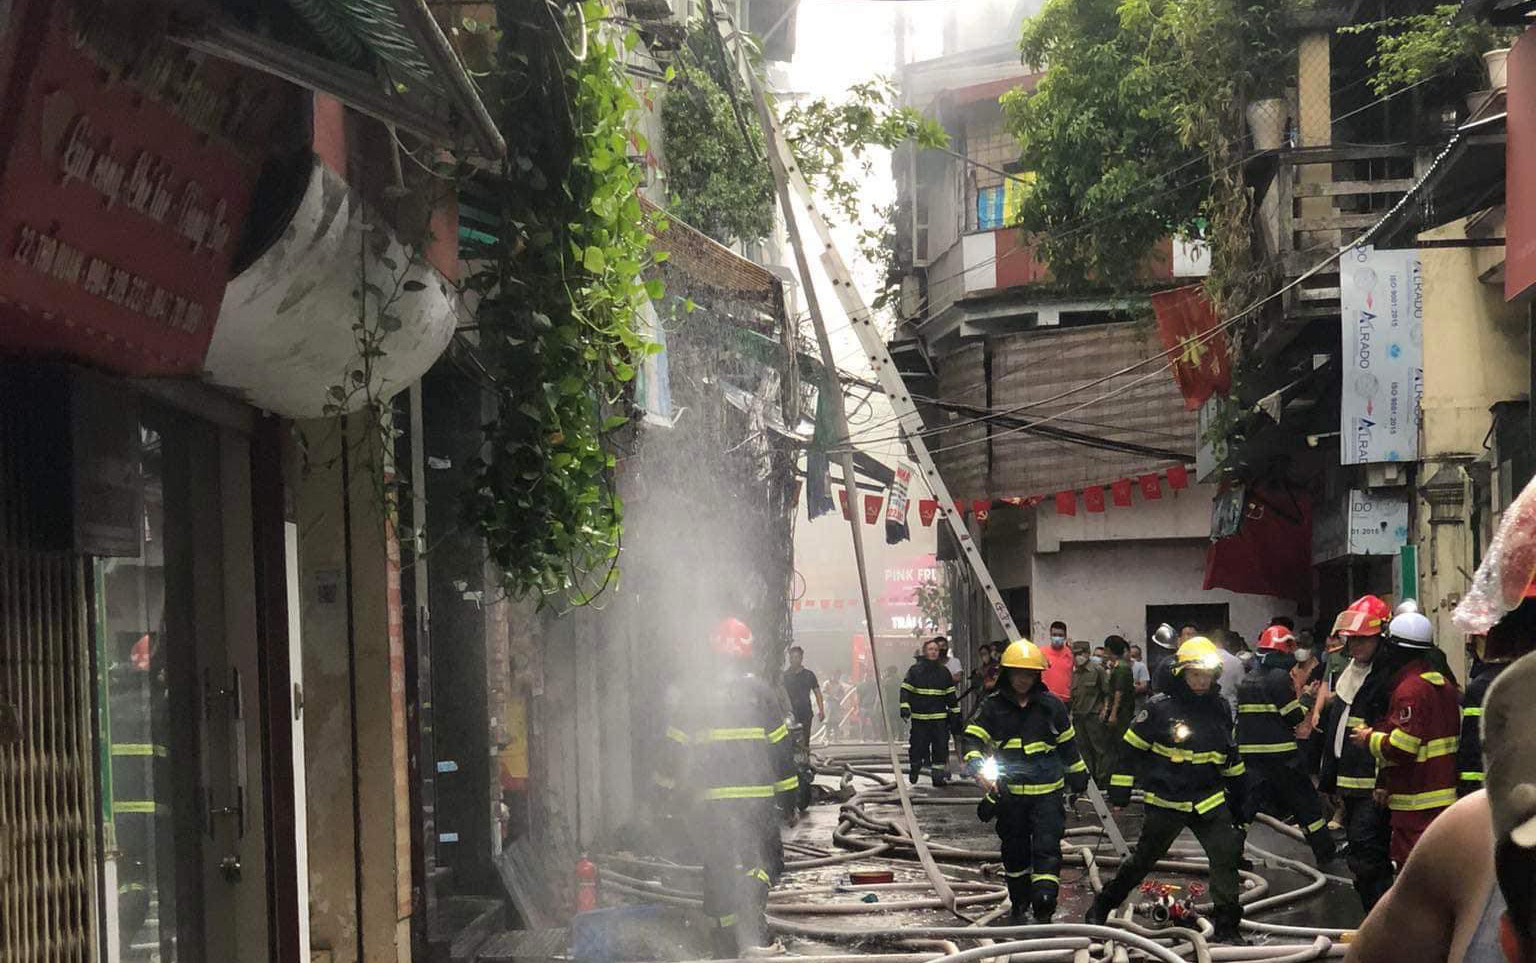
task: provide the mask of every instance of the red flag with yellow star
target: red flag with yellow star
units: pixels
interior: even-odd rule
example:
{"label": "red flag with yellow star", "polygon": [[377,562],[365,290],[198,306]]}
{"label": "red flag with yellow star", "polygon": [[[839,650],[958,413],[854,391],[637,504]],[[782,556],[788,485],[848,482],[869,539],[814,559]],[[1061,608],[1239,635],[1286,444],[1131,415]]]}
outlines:
{"label": "red flag with yellow star", "polygon": [[1192,285],[1153,294],[1151,298],[1162,342],[1173,364],[1174,376],[1190,412],[1196,410],[1215,394],[1227,395],[1231,386],[1231,364],[1230,347],[1225,331],[1219,329],[1220,321],[1214,306],[1206,296],[1201,285]]}

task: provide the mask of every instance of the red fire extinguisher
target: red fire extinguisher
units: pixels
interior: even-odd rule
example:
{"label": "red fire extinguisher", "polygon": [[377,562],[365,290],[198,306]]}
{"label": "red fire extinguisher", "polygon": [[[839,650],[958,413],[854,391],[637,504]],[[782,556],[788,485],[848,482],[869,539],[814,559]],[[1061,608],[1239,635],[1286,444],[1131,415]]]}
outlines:
{"label": "red fire extinguisher", "polygon": [[590,860],[587,854],[582,854],[575,867],[576,885],[576,909],[578,913],[592,911],[598,909],[598,869],[596,864]]}

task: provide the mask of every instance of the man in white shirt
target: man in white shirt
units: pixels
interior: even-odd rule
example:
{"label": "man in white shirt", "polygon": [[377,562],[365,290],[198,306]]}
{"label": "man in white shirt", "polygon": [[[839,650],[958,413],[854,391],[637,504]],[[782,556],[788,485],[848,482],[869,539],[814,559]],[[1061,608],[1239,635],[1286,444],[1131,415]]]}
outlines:
{"label": "man in white shirt", "polygon": [[1138,645],[1131,645],[1129,651],[1135,691],[1136,704],[1138,709],[1145,704],[1150,695],[1151,689],[1151,683],[1150,672],[1144,660],[1142,648]]}
{"label": "man in white shirt", "polygon": [[1217,646],[1221,663],[1221,671],[1216,683],[1222,696],[1228,703],[1235,721],[1237,713],[1237,688],[1244,674],[1244,667],[1242,662],[1236,655],[1229,651],[1229,640],[1226,630],[1214,630],[1209,637]]}

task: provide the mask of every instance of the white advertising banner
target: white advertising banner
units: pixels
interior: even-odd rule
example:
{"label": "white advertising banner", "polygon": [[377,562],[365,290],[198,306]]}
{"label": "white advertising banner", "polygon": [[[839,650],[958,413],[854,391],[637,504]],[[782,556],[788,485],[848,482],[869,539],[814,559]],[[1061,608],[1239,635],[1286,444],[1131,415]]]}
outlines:
{"label": "white advertising banner", "polygon": [[1422,347],[1423,291],[1419,258],[1416,250],[1380,250],[1364,247],[1344,252],[1340,263],[1342,331],[1341,463],[1348,465],[1416,460],[1423,381]]}
{"label": "white advertising banner", "polygon": [[1395,556],[1408,540],[1409,506],[1406,490],[1378,490],[1374,491],[1350,490],[1348,505],[1348,550],[1351,555]]}

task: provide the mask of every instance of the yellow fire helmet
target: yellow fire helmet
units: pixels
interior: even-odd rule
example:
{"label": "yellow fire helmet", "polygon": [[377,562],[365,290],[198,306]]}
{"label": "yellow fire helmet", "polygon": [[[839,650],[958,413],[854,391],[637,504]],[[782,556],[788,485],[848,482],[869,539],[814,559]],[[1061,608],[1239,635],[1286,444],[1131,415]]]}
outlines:
{"label": "yellow fire helmet", "polygon": [[1026,638],[1011,643],[1004,652],[1000,661],[1001,667],[1044,671],[1048,665],[1040,648]]}
{"label": "yellow fire helmet", "polygon": [[1218,647],[1207,638],[1198,636],[1189,639],[1180,645],[1176,653],[1174,671],[1178,673],[1190,668],[1212,671],[1219,674],[1222,665]]}

